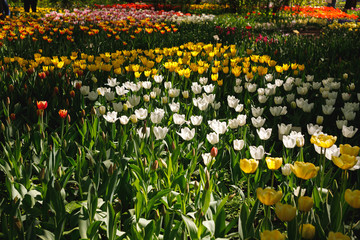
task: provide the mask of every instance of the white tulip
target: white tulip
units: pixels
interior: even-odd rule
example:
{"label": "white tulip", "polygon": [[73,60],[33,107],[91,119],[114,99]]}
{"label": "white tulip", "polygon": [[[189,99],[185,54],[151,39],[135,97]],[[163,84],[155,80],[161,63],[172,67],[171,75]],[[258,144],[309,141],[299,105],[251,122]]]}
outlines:
{"label": "white tulip", "polygon": [[194,129],[190,129],[187,127],[181,129],[180,133],[178,132],[176,133],[184,139],[182,140],[188,141],[194,138],[195,134],[195,129],[193,128]]}
{"label": "white tulip", "polygon": [[258,135],[261,140],[265,140],[265,141],[269,139],[271,135],[272,131],[272,128],[264,129],[266,128],[261,127],[260,129],[256,129]]}
{"label": "white tulip", "polygon": [[203,118],[201,115],[199,116],[192,116],[191,115],[190,120],[192,124],[192,125],[197,126],[201,125]]}
{"label": "white tulip", "polygon": [[209,143],[213,145],[218,143],[219,141],[219,134],[214,132],[212,132],[206,135],[206,139],[207,139]]}
{"label": "white tulip", "polygon": [[355,126],[350,126],[348,127],[344,125],[343,125],[342,129],[342,133],[344,137],[348,138],[352,138],[356,133],[358,130],[358,128],[353,127]]}
{"label": "white tulip", "polygon": [[253,146],[250,146],[249,148],[251,157],[256,160],[259,160],[263,158],[265,154],[265,151],[263,146],[261,145],[257,147]]}
{"label": "white tulip", "polygon": [[102,116],[104,117],[104,119],[108,122],[112,123],[116,122],[117,118],[118,120],[117,116],[117,112],[115,111],[111,111],[113,112],[107,112],[107,114]]}
{"label": "white tulip", "polygon": [[242,150],[245,144],[244,140],[240,140],[236,139],[234,141],[233,139],[233,144],[234,150],[238,151]]}
{"label": "white tulip", "polygon": [[166,135],[168,132],[168,128],[166,127],[154,127],[153,130],[153,132],[155,136],[156,140],[160,140],[164,139]]}
{"label": "white tulip", "polygon": [[121,112],[123,109],[123,104],[121,102],[117,103],[114,102],[112,103],[114,111],[119,112]]}

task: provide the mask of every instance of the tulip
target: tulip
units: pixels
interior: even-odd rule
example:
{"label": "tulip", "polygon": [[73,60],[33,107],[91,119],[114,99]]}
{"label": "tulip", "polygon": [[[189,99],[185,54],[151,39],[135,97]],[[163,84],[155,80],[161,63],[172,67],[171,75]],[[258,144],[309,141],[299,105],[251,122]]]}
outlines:
{"label": "tulip", "polygon": [[212,160],[213,158],[211,155],[211,153],[204,153],[206,154],[202,154],[202,158],[205,166],[208,166]]}
{"label": "tulip", "polygon": [[244,173],[248,174],[253,173],[257,170],[259,162],[257,160],[253,159],[240,159],[240,168]]}
{"label": "tulip", "polygon": [[360,190],[355,190],[353,191],[349,189],[346,189],[345,194],[345,201],[352,207],[357,209],[360,208]]}
{"label": "tulip", "polygon": [[310,211],[313,206],[314,202],[312,198],[308,196],[300,196],[298,200],[298,207],[299,211],[307,212]]}
{"label": "tulip", "polygon": [[317,136],[315,135],[313,135],[310,140],[311,143],[323,148],[329,148],[336,142],[337,138],[336,136],[321,134]]}
{"label": "tulip", "polygon": [[115,111],[111,111],[113,112],[107,112],[107,114],[102,116],[104,117],[104,119],[108,122],[112,123],[116,122],[118,118],[117,117],[117,112]]}
{"label": "tulip", "polygon": [[250,154],[254,159],[259,160],[263,158],[265,154],[265,151],[263,146],[261,144],[259,147],[251,146],[249,147],[250,153]]}
{"label": "tulip", "polygon": [[340,152],[341,154],[345,154],[353,156],[357,156],[359,153],[360,147],[358,146],[356,146],[352,147],[352,146],[348,144],[342,145],[344,144],[340,144]]}
{"label": "tulip", "polygon": [[291,173],[291,169],[290,164],[286,163],[288,164],[285,164],[285,165],[281,167],[282,174],[285,176],[289,176]]}
{"label": "tulip", "polygon": [[307,130],[309,135],[313,135],[317,133],[322,131],[323,127],[324,126],[314,125],[310,123],[308,124],[307,125]]}
{"label": "tulip", "polygon": [[263,118],[260,116],[256,118],[252,117],[251,119],[252,123],[255,128],[260,128],[265,124],[266,118]]}
{"label": "tulip", "polygon": [[285,236],[280,232],[281,231],[275,230],[272,231],[266,230],[260,233],[260,239],[263,240],[274,240],[272,239],[281,240],[285,240]]}
{"label": "tulip", "polygon": [[283,136],[283,139],[282,140],[285,147],[286,148],[290,149],[295,147],[296,145],[296,138],[295,138],[292,136]]}
{"label": "tulip", "polygon": [[245,144],[244,140],[240,140],[237,139],[233,140],[233,142],[234,150],[238,151],[242,150]]}
{"label": "tulip", "polygon": [[48,105],[47,101],[37,101],[37,108],[40,110],[45,110],[46,109]]}
{"label": "tulip", "polygon": [[356,156],[346,155],[348,154],[342,154],[340,157],[332,156],[332,160],[335,165],[344,170],[346,170],[352,168],[357,162]]}
{"label": "tulip", "polygon": [[261,203],[268,206],[276,204],[282,198],[282,194],[283,195],[281,190],[279,191],[273,190],[275,189],[269,188],[263,189],[259,187],[256,191],[257,197]]}
{"label": "tulip", "polygon": [[200,115],[201,116],[192,116],[191,115],[190,120],[192,124],[192,125],[197,126],[199,126],[201,123],[203,119],[204,118]]}
{"label": "tulip", "polygon": [[288,222],[295,218],[296,214],[296,207],[293,206],[288,204],[283,204],[279,202],[275,204],[275,211],[276,215],[281,221],[286,222],[284,221]]}
{"label": "tulip", "polygon": [[210,150],[210,154],[214,159],[216,157],[218,153],[218,149],[216,147],[212,147],[211,152]]}
{"label": "tulip", "polygon": [[313,164],[312,163],[300,162],[296,161],[294,165],[290,165],[292,171],[297,177],[302,179],[307,180],[316,176],[319,170],[319,167],[317,167]]}
{"label": "tulip", "polygon": [[168,128],[166,127],[154,127],[153,130],[156,140],[160,140],[164,139],[166,135],[168,132]]}
{"label": "tulip", "polygon": [[139,108],[141,109],[136,109],[135,112],[136,117],[140,120],[145,120],[148,114],[148,110],[143,108]]}
{"label": "tulip", "polygon": [[212,132],[206,135],[206,139],[207,139],[209,143],[213,145],[218,143],[219,141],[219,134],[215,133],[216,132]]}
{"label": "tulip", "polygon": [[182,140],[188,141],[194,138],[195,134],[195,129],[190,129],[187,127],[181,129],[180,133],[178,132],[176,133],[184,139]]}
{"label": "tulip", "polygon": [[351,238],[350,237],[343,234],[339,232],[333,233],[335,232],[330,231],[328,236],[327,240],[351,240]]}
{"label": "tulip", "polygon": [[270,128],[266,129],[261,127],[260,129],[256,129],[258,135],[261,140],[265,140],[265,141],[269,139],[270,137],[272,132],[272,128]]}
{"label": "tulip", "polygon": [[303,238],[306,239],[313,239],[315,236],[315,226],[314,226],[311,224],[302,224],[299,229],[300,229],[300,233]]}
{"label": "tulip", "polygon": [[352,138],[358,130],[358,128],[353,128],[355,127],[351,126],[348,127],[344,125],[342,128],[342,133],[344,137],[348,138]]}
{"label": "tulip", "polygon": [[270,170],[276,170],[280,168],[282,164],[282,160],[284,160],[280,157],[275,158],[273,157],[267,157],[265,158],[267,166]]}
{"label": "tulip", "polygon": [[60,118],[65,119],[67,116],[67,112],[68,114],[67,110],[63,109],[61,109],[60,111],[59,109],[59,113],[58,111]]}

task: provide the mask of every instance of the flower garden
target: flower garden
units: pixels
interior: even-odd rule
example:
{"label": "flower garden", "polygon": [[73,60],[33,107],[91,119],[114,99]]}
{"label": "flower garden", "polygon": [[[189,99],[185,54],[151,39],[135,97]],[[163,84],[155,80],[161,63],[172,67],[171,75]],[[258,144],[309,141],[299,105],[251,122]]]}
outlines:
{"label": "flower garden", "polygon": [[223,13],[232,8],[227,5],[207,4],[180,6],[134,3],[128,4],[95,5],[69,10],[39,8],[37,13],[25,13],[21,7],[10,7],[11,14],[0,21],[0,125],[1,150],[0,155],[0,239],[299,239],[360,239],[360,135],[358,129],[360,125],[360,25],[358,8],[347,11],[321,6],[293,6],[281,8],[278,12],[264,11],[260,8],[236,13]]}

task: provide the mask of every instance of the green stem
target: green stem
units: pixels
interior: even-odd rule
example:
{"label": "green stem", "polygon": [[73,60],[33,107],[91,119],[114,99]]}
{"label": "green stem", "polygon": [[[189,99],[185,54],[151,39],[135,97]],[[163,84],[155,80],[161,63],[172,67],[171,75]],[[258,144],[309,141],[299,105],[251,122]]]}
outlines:
{"label": "green stem", "polygon": [[248,186],[247,193],[248,197],[247,197],[249,201],[250,197],[250,174],[248,174],[247,184]]}
{"label": "green stem", "polygon": [[274,171],[272,171],[271,185],[271,188],[273,188],[274,184]]}

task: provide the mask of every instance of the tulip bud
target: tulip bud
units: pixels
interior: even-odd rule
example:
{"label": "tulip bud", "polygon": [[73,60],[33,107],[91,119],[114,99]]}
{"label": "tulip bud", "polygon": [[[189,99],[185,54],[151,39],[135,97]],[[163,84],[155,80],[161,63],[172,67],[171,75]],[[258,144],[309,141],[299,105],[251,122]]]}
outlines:
{"label": "tulip bud", "polygon": [[155,218],[154,216],[155,220],[159,220],[160,218],[159,210],[157,208],[155,211],[154,209]]}
{"label": "tulip bud", "polygon": [[195,181],[194,184],[194,189],[197,190],[199,186],[199,185],[198,181]]}
{"label": "tulip bud", "polygon": [[55,188],[57,191],[61,191],[62,188],[58,180],[55,180]]}
{"label": "tulip bud", "polygon": [[194,147],[192,150],[192,154],[194,158],[196,155],[196,151]]}
{"label": "tulip bud", "polygon": [[346,79],[344,80],[348,79],[348,74],[346,73],[343,74],[343,79]]}
{"label": "tulip bud", "polygon": [[175,144],[176,143],[172,142],[172,150],[175,150],[176,148]]}
{"label": "tulip bud", "polygon": [[285,163],[285,165],[281,167],[282,174],[285,176],[289,176],[292,172],[290,166],[291,165],[287,163],[286,165]]}
{"label": "tulip bud", "polygon": [[149,164],[147,164],[147,159],[145,158],[144,157],[143,162],[143,163],[145,167]]}
{"label": "tulip bud", "polygon": [[103,141],[106,141],[106,133],[104,132],[102,132],[102,137]]}
{"label": "tulip bud", "polygon": [[111,164],[108,170],[108,174],[111,175],[112,175],[114,171],[113,166],[113,164]]}
{"label": "tulip bud", "polygon": [[293,101],[289,104],[291,104],[291,108],[295,109],[297,106],[296,107],[296,103],[297,102]]}
{"label": "tulip bud", "polygon": [[10,98],[8,96],[6,99],[6,106],[9,106],[10,104]]}
{"label": "tulip bud", "polygon": [[14,224],[17,230],[20,231],[21,231],[23,226],[20,220],[15,216],[13,216]]}
{"label": "tulip bud", "polygon": [[137,118],[135,114],[132,114],[130,117],[131,122],[135,124],[135,122],[136,124],[138,120],[137,119]]}
{"label": "tulip bud", "polygon": [[152,165],[151,168],[152,170],[156,171],[157,170],[159,165],[158,160],[155,160]]}
{"label": "tulip bud", "polygon": [[92,116],[96,115],[96,111],[94,107],[92,107],[91,110],[91,115],[94,115]]}
{"label": "tulip bud", "polygon": [[317,116],[316,120],[316,124],[321,125],[322,124],[324,119],[323,116]]}
{"label": "tulip bud", "polygon": [[1,122],[1,131],[4,132],[5,130],[5,124],[4,126],[3,122]]}
{"label": "tulip bud", "polygon": [[232,193],[234,194],[229,195],[228,200],[232,200],[236,195],[236,193]]}
{"label": "tulip bud", "polygon": [[216,157],[218,153],[218,149],[216,147],[212,147],[211,152],[210,153],[212,157]]}
{"label": "tulip bud", "polygon": [[162,216],[165,216],[167,211],[166,212],[166,208],[164,204],[162,204],[161,207],[160,212]]}
{"label": "tulip bud", "polygon": [[10,119],[13,121],[16,120],[16,116],[15,113],[11,113],[10,115]]}
{"label": "tulip bud", "polygon": [[166,162],[162,159],[161,158],[159,159],[161,164],[164,168],[167,168],[167,166]]}
{"label": "tulip bud", "polygon": [[57,170],[57,173],[60,178],[62,174],[62,169],[60,165]]}
{"label": "tulip bud", "polygon": [[39,174],[39,180],[42,181],[43,181],[43,180],[45,176],[45,168],[42,168]]}
{"label": "tulip bud", "polygon": [[26,128],[28,132],[31,132],[31,127],[27,124],[26,123]]}
{"label": "tulip bud", "polygon": [[9,92],[13,92],[14,91],[14,87],[11,83],[8,88]]}
{"label": "tulip bud", "polygon": [[105,106],[100,106],[99,109],[99,113],[102,115],[104,115],[106,111],[106,110]]}
{"label": "tulip bud", "polygon": [[71,122],[71,118],[69,113],[67,116],[67,120],[69,124]]}
{"label": "tulip bud", "polygon": [[123,110],[126,111],[128,110],[128,107],[126,103],[124,104],[123,105]]}

